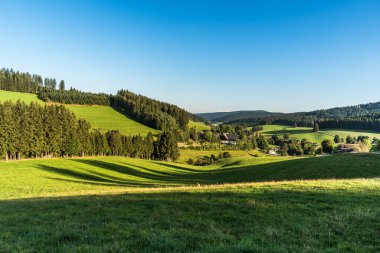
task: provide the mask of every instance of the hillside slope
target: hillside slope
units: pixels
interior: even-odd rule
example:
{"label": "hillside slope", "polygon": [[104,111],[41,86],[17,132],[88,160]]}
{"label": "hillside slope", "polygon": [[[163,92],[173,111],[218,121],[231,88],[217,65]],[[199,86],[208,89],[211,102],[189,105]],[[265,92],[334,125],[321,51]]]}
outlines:
{"label": "hillside slope", "polygon": [[103,132],[110,130],[119,130],[122,134],[127,135],[139,135],[146,136],[150,132],[156,135],[159,131],[144,125],[129,118],[117,111],[111,107],[107,106],[84,106],[68,105],[64,105],[76,114],[78,118],[83,118],[87,120],[91,125],[92,129],[98,129]]}
{"label": "hillside slope", "polygon": [[[148,132],[155,134],[157,134],[159,131],[144,125],[127,117],[123,114],[108,106],[100,106],[70,105],[64,105],[76,114],[78,118],[83,118],[90,123],[93,129],[98,129],[103,132],[110,130],[118,130],[122,133],[126,135],[139,135],[146,136]],[[41,104],[44,104],[44,102],[36,97],[37,95],[28,93],[12,92],[0,90],[0,101],[4,101],[9,100],[15,102],[19,99],[27,103],[34,102]]]}

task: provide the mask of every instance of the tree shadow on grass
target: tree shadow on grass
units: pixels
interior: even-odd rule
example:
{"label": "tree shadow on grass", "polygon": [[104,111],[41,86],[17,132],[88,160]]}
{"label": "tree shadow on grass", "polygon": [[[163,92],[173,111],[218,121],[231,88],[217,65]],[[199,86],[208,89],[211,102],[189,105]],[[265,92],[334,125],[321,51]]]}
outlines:
{"label": "tree shadow on grass", "polygon": [[45,171],[67,177],[72,179],[61,178],[51,177],[47,177],[47,178],[55,180],[70,182],[90,184],[94,185],[113,186],[147,186],[147,184],[142,184],[135,181],[127,180],[121,178],[113,177],[107,175],[102,173],[98,173],[93,171],[89,171],[89,173],[85,173],[62,168],[58,168],[50,166],[44,165],[39,165],[39,168]]}
{"label": "tree shadow on grass", "polygon": [[[76,181],[90,182],[102,184],[113,184],[129,186],[145,186],[160,185],[173,186],[177,185],[214,184],[249,182],[278,181],[303,180],[326,179],[378,178],[380,177],[380,156],[372,155],[342,155],[340,156],[318,157],[281,161],[264,164],[256,164],[245,166],[238,166],[238,164],[226,164],[233,167],[220,167],[220,169],[214,169],[204,168],[204,170],[196,170],[184,168],[174,164],[166,163],[157,163],[158,165],[171,168],[172,170],[164,171],[128,163],[124,162],[123,164],[87,159],[73,159],[74,161],[94,167],[94,170],[85,168],[81,171],[62,168],[57,168],[40,164],[41,169],[73,179]],[[120,173],[120,177],[116,174],[109,175],[108,171],[114,173]]]}

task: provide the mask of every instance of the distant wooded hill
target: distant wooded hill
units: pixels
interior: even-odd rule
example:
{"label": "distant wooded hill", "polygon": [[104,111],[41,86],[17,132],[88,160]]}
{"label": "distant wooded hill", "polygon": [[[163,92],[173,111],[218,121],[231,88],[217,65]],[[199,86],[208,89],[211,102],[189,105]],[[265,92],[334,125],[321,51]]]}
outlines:
{"label": "distant wooded hill", "polygon": [[227,122],[234,121],[242,119],[257,118],[261,118],[266,117],[283,115],[283,113],[275,113],[262,110],[246,110],[248,111],[243,111],[223,112],[205,113],[201,113],[195,114],[198,116],[208,121],[215,122]]}
{"label": "distant wooded hill", "polygon": [[220,122],[235,125],[244,125],[249,126],[271,124],[280,124],[301,126],[308,127],[312,127],[317,123],[321,129],[325,129],[329,128],[334,129],[346,129],[371,130],[380,131],[380,102],[364,104],[353,106],[339,107],[322,110],[317,110],[309,112],[287,113],[274,113],[263,111],[247,111],[227,112],[205,113],[196,114],[211,122]]}
{"label": "distant wooded hill", "polygon": [[337,107],[328,109],[311,111],[309,112],[283,113],[275,113],[262,110],[248,110],[244,111],[222,112],[205,113],[201,113],[195,114],[198,116],[208,121],[215,122],[233,123],[255,121],[259,119],[268,118],[272,117],[278,119],[278,118],[305,117],[309,117],[314,119],[323,118],[335,118],[358,117],[365,117],[369,115],[374,114],[380,113],[380,102],[375,103],[370,103],[357,105],[353,106]]}

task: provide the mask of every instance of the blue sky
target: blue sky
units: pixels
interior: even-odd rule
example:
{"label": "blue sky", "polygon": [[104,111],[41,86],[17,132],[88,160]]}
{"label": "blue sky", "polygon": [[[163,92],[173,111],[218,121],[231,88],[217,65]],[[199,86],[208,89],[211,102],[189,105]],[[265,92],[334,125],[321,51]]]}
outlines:
{"label": "blue sky", "polygon": [[129,1],[8,1],[0,0],[0,24],[0,66],[66,80],[67,85],[88,91],[114,93],[120,89],[126,89],[181,106],[192,112],[230,111],[244,109],[292,112],[371,102],[380,101],[380,1],[372,0],[343,1],[339,0],[227,1],[147,1],[143,0]]}

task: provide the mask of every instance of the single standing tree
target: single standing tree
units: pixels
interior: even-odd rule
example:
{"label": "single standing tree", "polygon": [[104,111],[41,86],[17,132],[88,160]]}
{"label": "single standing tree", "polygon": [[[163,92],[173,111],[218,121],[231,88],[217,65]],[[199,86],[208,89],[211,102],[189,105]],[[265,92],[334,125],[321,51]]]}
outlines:
{"label": "single standing tree", "polygon": [[61,80],[59,84],[59,89],[60,91],[64,91],[65,89],[65,84],[64,80]]}
{"label": "single standing tree", "polygon": [[340,142],[340,138],[339,135],[335,135],[334,140],[334,141],[336,144]]}
{"label": "single standing tree", "polygon": [[315,123],[314,125],[313,132],[319,132],[319,127],[318,123]]}

